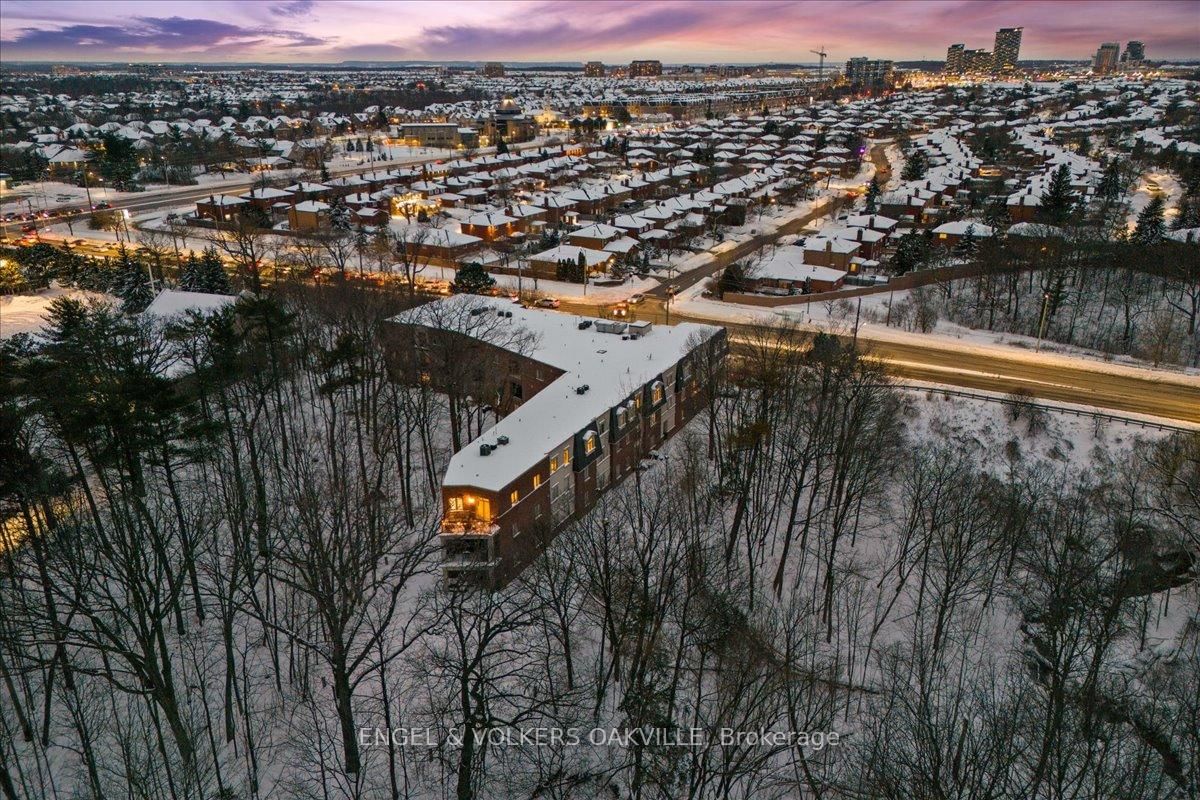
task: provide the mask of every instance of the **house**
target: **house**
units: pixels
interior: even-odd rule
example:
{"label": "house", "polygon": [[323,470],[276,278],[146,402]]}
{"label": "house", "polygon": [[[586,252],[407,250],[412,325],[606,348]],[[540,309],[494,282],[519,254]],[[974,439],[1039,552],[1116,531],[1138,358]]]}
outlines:
{"label": "house", "polygon": [[249,201],[245,199],[228,195],[211,195],[205,200],[197,201],[196,208],[196,217],[212,220],[219,223],[235,220],[240,210],[248,205]]}
{"label": "house", "polygon": [[848,271],[805,262],[806,250],[796,246],[784,246],[776,249],[772,257],[755,268],[752,276],[747,279],[751,290],[759,293],[782,294],[808,294],[835,291],[843,286]]}
{"label": "house", "polygon": [[395,379],[440,387],[454,385],[465,373],[470,395],[500,397],[501,420],[452,456],[442,483],[442,576],[447,584],[500,588],[529,566],[565,524],[591,509],[603,493],[632,474],[642,460],[704,408],[711,382],[721,367],[727,348],[724,329],[688,323],[668,327],[578,317],[522,307],[495,299],[460,294],[405,311],[389,321],[389,370]]}
{"label": "house", "polygon": [[887,239],[887,235],[883,232],[869,228],[859,227],[835,227],[827,226],[821,228],[821,236],[826,238],[840,239],[859,243],[859,249],[856,255],[861,258],[868,259],[878,259]]}
{"label": "house", "polygon": [[947,247],[955,247],[969,232],[975,239],[990,238],[996,233],[992,227],[974,220],[958,220],[939,225],[933,229],[933,243]]}
{"label": "house", "polygon": [[291,192],[271,187],[257,187],[248,192],[238,196],[252,205],[260,209],[266,213],[270,214],[277,203],[291,203],[295,197]]}
{"label": "house", "polygon": [[845,271],[849,271],[852,258],[859,254],[860,244],[856,241],[818,236],[807,238],[803,247],[804,251],[804,263],[820,266],[831,267]]}
{"label": "house", "polygon": [[405,224],[393,218],[389,224],[401,247],[409,249],[411,256],[439,260],[447,264],[456,264],[468,255],[477,251],[482,247],[483,242],[482,238],[447,229]]}
{"label": "house", "polygon": [[460,223],[462,233],[479,237],[487,241],[493,241],[509,237],[518,230],[516,226],[519,220],[500,211],[490,210],[473,214]]}
{"label": "house", "polygon": [[329,223],[331,206],[325,202],[313,200],[305,200],[290,207],[288,211],[289,229],[295,232],[309,232],[322,230],[328,227]]}
{"label": "house", "polygon": [[601,250],[609,243],[623,236],[626,232],[622,228],[599,223],[582,227],[568,233],[565,240],[569,243],[584,248],[589,248],[595,250]]}
{"label": "house", "polygon": [[528,262],[531,274],[541,278],[554,279],[558,278],[558,264],[563,261],[577,263],[581,255],[588,274],[605,272],[617,257],[616,253],[567,244],[569,245],[560,245],[545,251],[529,256]]}
{"label": "house", "polygon": [[892,233],[895,229],[898,221],[894,219],[878,214],[872,214],[868,215],[852,215],[845,220],[846,227],[859,227],[866,228],[888,234]]}

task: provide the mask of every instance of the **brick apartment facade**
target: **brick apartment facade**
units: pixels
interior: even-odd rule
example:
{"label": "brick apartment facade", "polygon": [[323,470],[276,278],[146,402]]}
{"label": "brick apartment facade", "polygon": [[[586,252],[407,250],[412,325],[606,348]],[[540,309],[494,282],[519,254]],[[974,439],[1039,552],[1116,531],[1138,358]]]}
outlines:
{"label": "brick apartment facade", "polygon": [[[592,508],[602,493],[626,478],[646,456],[687,423],[708,402],[707,380],[721,365],[727,348],[724,329],[693,324],[656,328],[646,322],[632,325],[525,308],[492,298],[454,296],[409,311],[391,320],[392,368],[396,380],[426,380],[436,389],[494,398],[500,421],[453,456],[442,486],[443,579],[448,583],[500,588],[534,561],[564,525]],[[537,343],[531,350],[514,331],[528,331]]]}

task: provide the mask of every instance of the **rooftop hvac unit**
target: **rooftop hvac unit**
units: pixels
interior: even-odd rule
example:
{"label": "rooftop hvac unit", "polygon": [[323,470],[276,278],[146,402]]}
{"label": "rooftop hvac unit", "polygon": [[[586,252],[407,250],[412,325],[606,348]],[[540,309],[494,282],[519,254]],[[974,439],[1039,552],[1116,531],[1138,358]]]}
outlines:
{"label": "rooftop hvac unit", "polygon": [[500,435],[497,439],[497,445],[507,445],[510,440],[508,436],[504,435]]}
{"label": "rooftop hvac unit", "polygon": [[581,320],[577,326],[578,330],[586,330],[592,326],[592,320]]}
{"label": "rooftop hvac unit", "polygon": [[489,456],[493,448],[492,446],[486,443],[481,443],[480,445],[479,452],[481,456]]}
{"label": "rooftop hvac unit", "polygon": [[610,320],[595,320],[595,326],[597,331],[602,333],[621,334],[626,330],[627,323]]}

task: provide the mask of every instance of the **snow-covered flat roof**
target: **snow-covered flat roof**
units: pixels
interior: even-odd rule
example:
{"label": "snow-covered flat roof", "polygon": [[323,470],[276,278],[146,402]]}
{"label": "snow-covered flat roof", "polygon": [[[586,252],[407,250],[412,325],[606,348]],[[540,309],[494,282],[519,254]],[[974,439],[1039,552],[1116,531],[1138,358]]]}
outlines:
{"label": "snow-covered flat roof", "polygon": [[[719,327],[690,323],[654,327],[640,339],[624,339],[618,334],[598,332],[595,323],[580,331],[582,317],[539,309],[527,309],[505,300],[458,294],[412,309],[392,318],[396,322],[440,328],[439,319],[455,319],[455,330],[487,340],[514,341],[523,332],[533,337],[527,356],[565,373],[453,456],[443,482],[450,486],[470,486],[489,491],[501,491],[531,467],[547,457],[594,420],[669,369],[695,346],[694,334],[707,339],[719,333]],[[486,456],[480,455],[479,442],[494,443],[503,435],[510,442]],[[484,308],[479,316],[469,317],[469,309]],[[583,384],[590,388],[581,395],[575,390]],[[512,313],[512,317],[498,317],[500,311]],[[475,327],[457,327],[459,320]]]}
{"label": "snow-covered flat roof", "polygon": [[163,319],[175,316],[193,310],[205,314],[213,313],[236,302],[237,297],[226,295],[165,289],[160,292],[142,313],[149,317]]}

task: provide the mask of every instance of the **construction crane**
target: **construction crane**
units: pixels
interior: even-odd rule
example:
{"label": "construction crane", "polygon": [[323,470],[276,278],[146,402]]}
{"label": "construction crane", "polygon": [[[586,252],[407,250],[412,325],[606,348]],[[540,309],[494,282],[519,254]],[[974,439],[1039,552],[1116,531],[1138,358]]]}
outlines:
{"label": "construction crane", "polygon": [[824,49],[823,44],[819,50],[810,50],[811,53],[819,56],[818,85],[823,84],[823,73],[824,61],[828,54]]}

